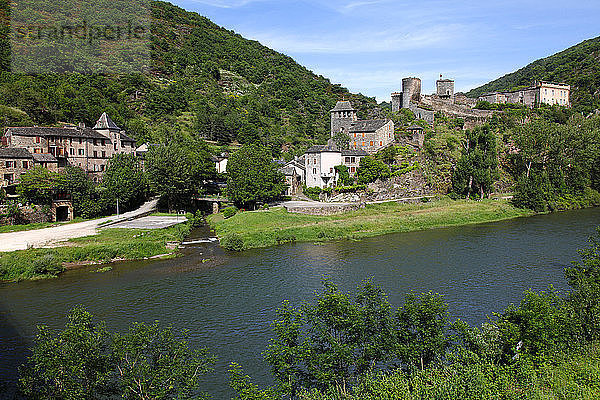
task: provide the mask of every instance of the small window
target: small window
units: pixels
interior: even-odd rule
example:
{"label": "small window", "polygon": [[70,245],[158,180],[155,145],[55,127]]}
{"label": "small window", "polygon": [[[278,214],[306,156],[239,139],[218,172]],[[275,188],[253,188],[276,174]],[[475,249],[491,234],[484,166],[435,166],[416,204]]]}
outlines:
{"label": "small window", "polygon": [[93,145],[95,145],[96,146],[98,142],[97,143],[97,139],[94,138],[93,141]]}
{"label": "small window", "polygon": [[6,168],[13,168],[14,166],[14,162],[12,161],[6,161]]}
{"label": "small window", "polygon": [[381,140],[380,142],[380,146],[383,146],[383,144]]}
{"label": "small window", "polygon": [[356,169],[356,167],[351,167],[350,170],[351,173],[355,173]]}
{"label": "small window", "polygon": [[69,151],[70,155],[75,155],[75,150],[74,148],[70,148]]}
{"label": "small window", "polygon": [[102,157],[105,158],[106,158],[106,151],[102,151]]}
{"label": "small window", "polygon": [[35,141],[36,143],[40,143],[41,141],[41,137],[40,136],[36,136],[36,140]]}
{"label": "small window", "polygon": [[28,161],[24,161],[22,162],[23,168],[23,169],[27,169],[29,168],[29,164]]}
{"label": "small window", "polygon": [[370,141],[370,146],[373,146],[373,141]]}
{"label": "small window", "polygon": [[82,138],[79,138],[79,144],[82,144]]}
{"label": "small window", "polygon": [[79,149],[78,152],[79,155],[82,156],[84,155],[84,149]]}
{"label": "small window", "polygon": [[316,168],[313,168],[313,174],[314,174],[318,173],[316,172]]}
{"label": "small window", "polygon": [[100,165],[100,170],[102,173],[105,169],[105,165]]}
{"label": "small window", "polygon": [[350,157],[345,157],[345,163],[350,163],[351,161],[350,162]]}
{"label": "small window", "polygon": [[98,152],[96,151],[93,152],[94,158],[97,158],[98,156]]}
{"label": "small window", "polygon": [[14,174],[4,174],[4,180],[5,180],[9,183],[7,184],[12,184],[14,180]]}
{"label": "small window", "polygon": [[333,173],[334,172],[334,168],[330,168],[330,173]]}
{"label": "small window", "polygon": [[351,163],[355,163],[356,162],[356,158],[355,157],[351,157]]}

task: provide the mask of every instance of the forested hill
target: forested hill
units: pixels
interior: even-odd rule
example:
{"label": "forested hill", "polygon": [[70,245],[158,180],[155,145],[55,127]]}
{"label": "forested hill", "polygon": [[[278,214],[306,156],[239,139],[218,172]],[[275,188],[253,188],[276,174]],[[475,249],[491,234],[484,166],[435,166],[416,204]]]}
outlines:
{"label": "forested hill", "polygon": [[[329,132],[329,111],[339,99],[351,100],[363,118],[374,116],[379,112],[374,99],[349,93],[347,89],[311,72],[286,56],[219,26],[204,17],[164,2],[152,1],[152,32],[151,71],[144,74],[120,75],[80,74],[76,73],[27,75],[3,72],[0,81],[0,121],[3,125],[54,124],[60,121],[93,123],[106,110],[115,122],[126,129],[140,141],[159,141],[171,136],[204,137],[224,143],[236,140],[243,142],[259,138],[277,154],[281,148],[297,152],[313,143],[324,141]],[[6,54],[0,65],[9,65]],[[75,4],[76,0],[61,1]]]}
{"label": "forested hill", "polygon": [[520,86],[529,85],[535,80],[541,80],[557,82],[566,82],[572,86],[572,99],[574,107],[579,110],[589,112],[600,107],[600,36],[585,41],[556,54],[536,61],[516,71],[470,91],[466,94],[471,97],[476,97],[486,92],[512,89]]}

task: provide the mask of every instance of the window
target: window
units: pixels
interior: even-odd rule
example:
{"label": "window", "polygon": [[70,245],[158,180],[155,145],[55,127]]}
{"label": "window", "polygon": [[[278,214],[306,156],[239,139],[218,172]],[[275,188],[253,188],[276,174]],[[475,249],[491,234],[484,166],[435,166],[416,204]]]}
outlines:
{"label": "window", "polygon": [[79,155],[82,156],[84,155],[84,149],[79,149],[78,152]]}
{"label": "window", "polygon": [[24,161],[22,162],[23,168],[23,169],[27,169],[29,168],[29,164],[28,161]]}
{"label": "window", "polygon": [[14,161],[6,161],[6,168],[13,168],[14,166]]}
{"label": "window", "polygon": [[42,142],[41,141],[41,137],[40,136],[36,136],[35,142],[38,143]]}
{"label": "window", "polygon": [[97,158],[98,156],[98,152],[96,151],[93,152],[94,158]]}
{"label": "window", "polygon": [[69,138],[69,142],[72,146],[73,140],[72,138]]}
{"label": "window", "polygon": [[9,183],[7,184],[12,184],[14,180],[14,174],[4,174],[4,180],[5,180]]}
{"label": "window", "polygon": [[362,144],[362,146],[366,146],[366,142],[363,141]]}
{"label": "window", "polygon": [[93,141],[93,145],[96,146],[97,144],[97,139],[94,138]]}
{"label": "window", "polygon": [[356,169],[356,167],[351,167],[350,170],[351,173],[355,173]]}
{"label": "window", "polygon": [[100,171],[103,172],[105,168],[105,165],[100,165]]}
{"label": "window", "polygon": [[79,144],[82,144],[82,138],[79,138]]}
{"label": "window", "polygon": [[373,141],[370,141],[370,146],[373,146]]}
{"label": "window", "polygon": [[356,162],[356,158],[355,157],[351,157],[351,163],[355,163]]}
{"label": "window", "polygon": [[316,172],[316,168],[313,168],[313,174],[314,174],[318,173]]}
{"label": "window", "polygon": [[101,145],[104,146],[105,146],[105,141],[103,138],[101,141]]}
{"label": "window", "polygon": [[356,134],[355,132],[354,135],[355,139],[357,135]]}
{"label": "window", "polygon": [[121,142],[121,147],[125,148],[123,147],[125,147],[125,143],[123,142]]}
{"label": "window", "polygon": [[345,163],[347,163],[347,164],[351,162],[350,159],[350,157],[345,157]]}
{"label": "window", "polygon": [[102,157],[105,158],[106,158],[106,151],[102,151]]}
{"label": "window", "polygon": [[74,148],[70,148],[69,151],[70,155],[75,155],[75,150]]}
{"label": "window", "polygon": [[40,154],[42,153],[42,149],[40,148],[35,148],[34,151],[35,154]]}
{"label": "window", "polygon": [[381,140],[380,142],[380,146],[384,145],[383,144]]}

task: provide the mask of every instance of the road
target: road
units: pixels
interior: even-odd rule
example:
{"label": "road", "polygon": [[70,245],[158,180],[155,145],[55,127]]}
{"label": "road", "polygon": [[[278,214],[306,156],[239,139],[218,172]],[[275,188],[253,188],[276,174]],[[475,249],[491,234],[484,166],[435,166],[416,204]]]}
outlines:
{"label": "road", "polygon": [[53,246],[57,243],[69,240],[69,239],[88,236],[96,234],[100,225],[105,224],[110,221],[112,223],[122,221],[148,213],[155,209],[158,202],[157,198],[147,202],[136,210],[125,213],[118,216],[115,215],[98,219],[77,223],[66,224],[56,227],[34,230],[0,234],[0,252],[6,252],[18,250],[23,250],[32,247],[36,248]]}

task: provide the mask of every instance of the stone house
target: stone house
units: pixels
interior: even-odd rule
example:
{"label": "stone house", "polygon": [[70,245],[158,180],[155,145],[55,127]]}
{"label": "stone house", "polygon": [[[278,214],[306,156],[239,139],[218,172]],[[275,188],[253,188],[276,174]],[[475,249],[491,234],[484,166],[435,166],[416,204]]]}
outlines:
{"label": "stone house", "polygon": [[78,126],[69,125],[62,127],[15,127],[7,128],[2,143],[10,148],[22,148],[29,152],[33,157],[38,159],[40,164],[54,169],[54,159],[57,159],[56,168],[62,168],[68,165],[79,167],[91,175],[97,183],[100,179],[110,158],[116,153],[135,153],[135,141],[127,135],[104,113],[98,121],[94,129],[89,128],[82,124]]}
{"label": "stone house", "polygon": [[394,124],[392,120],[376,119],[378,120],[361,120],[354,123],[350,128],[350,149],[362,149],[371,155],[395,142],[394,131]]}
{"label": "stone house", "polygon": [[357,114],[357,110],[353,108],[349,101],[338,101],[335,106],[331,111],[331,136],[333,137],[339,133],[348,135],[350,139],[349,147],[353,149],[361,149],[372,154],[394,142],[394,124],[392,120],[383,119],[367,120],[358,120]]}
{"label": "stone house", "polygon": [[348,167],[350,175],[354,177],[361,159],[369,154],[366,151],[361,149],[340,150],[330,138],[327,145],[315,145],[308,149],[305,155],[306,187],[318,187],[323,188],[336,186],[338,178],[338,174],[335,170],[335,166],[344,165]]}
{"label": "stone house", "polygon": [[495,104],[503,104],[507,103],[522,104],[530,108],[537,107],[541,104],[558,105],[567,107],[571,107],[570,98],[570,85],[562,83],[556,83],[541,81],[535,81],[533,85],[527,88],[513,91],[504,91],[487,93],[479,96],[478,100],[485,101]]}
{"label": "stone house", "polygon": [[1,177],[0,186],[3,187],[9,186],[19,181],[20,176],[34,166],[34,160],[32,154],[23,148],[0,148],[0,179]]}
{"label": "stone house", "polygon": [[216,172],[219,173],[226,173],[227,169],[228,159],[229,158],[227,153],[222,153],[222,154],[215,156],[211,156],[212,161],[215,163]]}
{"label": "stone house", "polygon": [[285,193],[286,196],[293,196],[299,193],[303,183],[305,183],[306,173],[305,165],[304,156],[301,157],[296,157],[292,160],[282,165],[282,167],[278,170],[284,175],[286,184],[287,185]]}

